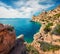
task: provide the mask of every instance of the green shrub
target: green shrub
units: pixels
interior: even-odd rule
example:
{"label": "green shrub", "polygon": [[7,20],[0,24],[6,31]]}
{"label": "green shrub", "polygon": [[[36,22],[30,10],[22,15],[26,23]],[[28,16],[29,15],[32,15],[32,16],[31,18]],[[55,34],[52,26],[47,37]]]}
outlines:
{"label": "green shrub", "polygon": [[55,28],[54,29],[53,33],[59,35],[60,35],[60,24],[57,24]]}
{"label": "green shrub", "polygon": [[14,29],[14,27],[8,27],[7,30],[9,31],[13,31]]}
{"label": "green shrub", "polygon": [[56,18],[56,17],[59,18],[60,17],[60,13],[53,16]]}
{"label": "green shrub", "polygon": [[53,45],[46,42],[38,42],[41,44],[41,48],[43,51],[47,51],[54,50],[52,51],[59,50],[60,48],[60,46],[56,45]]}
{"label": "green shrub", "polygon": [[45,32],[49,32],[51,30],[50,26],[53,26],[53,23],[48,23],[44,29]]}
{"label": "green shrub", "polygon": [[39,53],[33,46],[29,45],[25,47],[27,48],[27,51],[28,53],[33,54],[39,54]]}

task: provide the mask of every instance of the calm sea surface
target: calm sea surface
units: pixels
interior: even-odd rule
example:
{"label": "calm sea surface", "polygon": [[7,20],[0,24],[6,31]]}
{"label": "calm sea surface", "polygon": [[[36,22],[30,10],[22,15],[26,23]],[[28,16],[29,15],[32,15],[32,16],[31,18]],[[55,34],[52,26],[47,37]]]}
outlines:
{"label": "calm sea surface", "polygon": [[41,26],[39,23],[34,22],[30,22],[31,19],[27,18],[13,18],[15,19],[11,18],[7,19],[8,18],[0,18],[0,23],[7,24],[11,24],[13,27],[14,25],[14,27],[16,31],[16,36],[19,36],[20,34],[24,34],[24,37],[25,41],[30,42],[34,41],[33,40],[33,35],[37,32],[38,32]]}

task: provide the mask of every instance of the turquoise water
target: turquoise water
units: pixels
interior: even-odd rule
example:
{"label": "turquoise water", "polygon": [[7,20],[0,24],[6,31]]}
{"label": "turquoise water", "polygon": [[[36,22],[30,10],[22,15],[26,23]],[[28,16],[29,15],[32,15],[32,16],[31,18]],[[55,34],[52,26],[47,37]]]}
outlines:
{"label": "turquoise water", "polygon": [[16,31],[16,36],[19,36],[20,34],[24,34],[24,37],[25,41],[30,42],[34,41],[33,40],[33,35],[37,32],[39,31],[41,25],[38,23],[34,22],[30,22],[31,19],[25,18],[13,18],[15,19],[9,18],[10,19],[4,18],[0,18],[0,23],[7,24],[11,24],[13,27],[14,25],[14,27]]}

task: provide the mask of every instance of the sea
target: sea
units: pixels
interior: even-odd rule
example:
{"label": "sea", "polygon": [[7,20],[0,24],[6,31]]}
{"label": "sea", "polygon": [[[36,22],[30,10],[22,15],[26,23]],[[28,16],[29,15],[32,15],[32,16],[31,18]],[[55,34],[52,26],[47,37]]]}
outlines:
{"label": "sea", "polygon": [[30,18],[0,18],[0,23],[12,25],[15,29],[16,35],[16,37],[22,34],[24,35],[24,40],[29,43],[31,43],[33,40],[34,33],[35,35],[39,30],[41,26],[41,24],[36,22],[32,22]]}

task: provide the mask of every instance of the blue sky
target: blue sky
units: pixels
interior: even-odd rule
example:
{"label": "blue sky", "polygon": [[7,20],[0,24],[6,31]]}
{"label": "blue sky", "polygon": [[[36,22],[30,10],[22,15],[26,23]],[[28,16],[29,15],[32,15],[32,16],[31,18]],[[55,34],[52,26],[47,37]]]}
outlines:
{"label": "blue sky", "polygon": [[56,8],[59,4],[60,6],[60,0],[0,0],[0,18],[32,18],[33,15],[36,15],[40,13],[44,10],[50,10]]}

